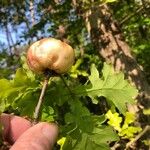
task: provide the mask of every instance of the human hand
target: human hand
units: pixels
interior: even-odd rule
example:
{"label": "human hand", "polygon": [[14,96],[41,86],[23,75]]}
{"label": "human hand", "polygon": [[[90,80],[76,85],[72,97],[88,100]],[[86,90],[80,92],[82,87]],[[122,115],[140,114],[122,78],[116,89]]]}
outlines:
{"label": "human hand", "polygon": [[32,125],[29,121],[23,118],[11,115],[3,114],[0,117],[0,122],[4,127],[4,131],[3,129],[2,135],[5,140],[13,146],[9,149],[12,150],[51,150],[56,140],[58,133],[58,129],[56,125],[43,122],[37,124],[33,126]]}

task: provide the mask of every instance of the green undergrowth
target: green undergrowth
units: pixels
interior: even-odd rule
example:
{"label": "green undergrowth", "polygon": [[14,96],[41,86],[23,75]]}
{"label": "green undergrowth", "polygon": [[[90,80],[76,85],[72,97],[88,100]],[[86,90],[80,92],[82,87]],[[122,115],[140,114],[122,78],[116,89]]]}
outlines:
{"label": "green undergrowth", "polygon": [[[68,87],[64,84],[60,77],[52,77],[49,82],[49,85],[44,98],[44,102],[42,106],[42,110],[40,116],[41,121],[53,122],[57,122],[60,128],[60,132],[58,141],[58,145],[60,145],[60,149],[65,150],[106,150],[110,149],[110,143],[113,141],[118,141],[120,137],[129,138],[134,138],[135,133],[139,132],[140,128],[134,128],[130,124],[134,122],[135,117],[131,114],[127,113],[126,103],[134,104],[134,98],[138,93],[135,87],[131,86],[128,81],[124,79],[124,74],[120,72],[121,73],[115,73],[112,66],[105,63],[101,72],[99,72],[94,64],[92,64],[90,69],[90,73],[77,69],[80,64],[80,60],[75,65],[77,66],[73,66],[72,70],[69,74],[64,76],[64,78],[68,86]],[[16,72],[14,79],[10,80],[4,79],[0,79],[0,111],[10,113],[12,112],[17,115],[30,117],[32,120],[33,116],[34,110],[38,100],[43,83],[41,81],[41,77],[37,77],[29,70],[25,64],[24,64],[22,68],[19,68]],[[91,111],[91,104],[96,107],[101,106],[106,107],[107,112],[103,112],[95,113]],[[86,80],[86,82],[82,83],[78,80],[77,76],[83,76]],[[104,97],[106,100],[107,106],[102,105],[101,97]],[[122,119],[119,115],[124,116],[125,120],[122,126]],[[132,135],[133,136],[129,135],[130,129]],[[116,119],[116,122],[113,120]]]}

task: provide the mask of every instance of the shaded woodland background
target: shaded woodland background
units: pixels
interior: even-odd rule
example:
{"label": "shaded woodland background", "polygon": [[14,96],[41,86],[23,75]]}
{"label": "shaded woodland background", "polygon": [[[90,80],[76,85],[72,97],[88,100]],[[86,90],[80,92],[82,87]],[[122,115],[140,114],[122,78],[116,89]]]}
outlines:
{"label": "shaded woodland background", "polygon": [[[91,64],[95,63],[100,72],[104,62],[112,64],[116,72],[121,71],[125,74],[126,79],[138,89],[139,93],[137,97],[137,104],[128,106],[128,110],[137,114],[138,121],[135,123],[140,125],[144,129],[150,122],[149,113],[145,115],[142,110],[149,110],[150,104],[150,28],[150,4],[149,0],[37,0],[33,1],[25,0],[1,0],[0,5],[0,20],[1,34],[4,34],[5,40],[0,37],[0,78],[12,79],[13,78],[17,68],[21,67],[21,56],[25,54],[27,49],[31,43],[44,37],[55,37],[72,45],[76,52],[76,60],[81,60],[78,65],[80,70],[84,70],[88,72]],[[80,83],[86,83],[86,73],[80,71],[75,74]],[[143,150],[149,148],[148,144],[146,145],[139,141],[129,149],[139,149]],[[104,108],[104,105],[100,106],[89,104],[88,106],[94,113],[99,113],[98,107]],[[149,134],[148,131],[142,138],[149,139]],[[127,142],[126,141],[121,141],[124,146]],[[118,147],[121,149],[126,149],[124,148]],[[104,99],[103,103],[105,103]]]}

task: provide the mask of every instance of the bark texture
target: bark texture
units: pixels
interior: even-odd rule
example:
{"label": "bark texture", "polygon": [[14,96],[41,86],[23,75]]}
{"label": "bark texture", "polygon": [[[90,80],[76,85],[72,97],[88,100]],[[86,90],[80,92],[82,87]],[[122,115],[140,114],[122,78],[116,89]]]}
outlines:
{"label": "bark texture", "polygon": [[105,61],[114,65],[115,70],[120,71],[120,70],[124,72],[127,78],[136,86],[140,93],[138,97],[140,107],[144,106],[146,108],[150,106],[150,88],[142,70],[132,55],[130,49],[129,45],[126,43],[121,33],[121,31],[118,24],[116,20],[114,20],[112,16],[111,11],[107,5],[102,5],[94,7],[86,13],[86,25],[91,37],[91,39],[95,47],[99,52],[101,56],[105,59]]}

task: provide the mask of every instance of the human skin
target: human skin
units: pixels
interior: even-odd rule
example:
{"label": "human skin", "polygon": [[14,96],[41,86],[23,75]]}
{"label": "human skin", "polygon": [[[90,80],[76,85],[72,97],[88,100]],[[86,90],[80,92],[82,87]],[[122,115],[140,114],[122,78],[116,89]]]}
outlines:
{"label": "human skin", "polygon": [[12,150],[52,150],[52,148],[57,138],[58,132],[58,128],[55,124],[51,124],[44,122],[39,123],[33,126],[32,126],[31,122],[23,118],[16,116],[6,114],[2,114],[0,117],[0,122],[3,126],[4,128],[2,134],[3,138],[13,146],[9,149]]}

